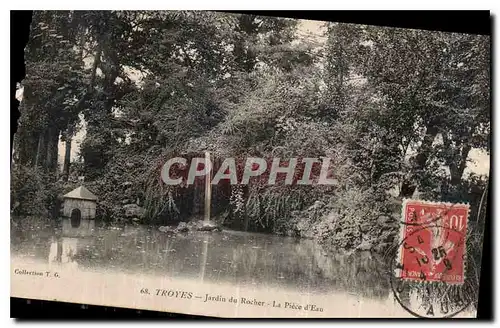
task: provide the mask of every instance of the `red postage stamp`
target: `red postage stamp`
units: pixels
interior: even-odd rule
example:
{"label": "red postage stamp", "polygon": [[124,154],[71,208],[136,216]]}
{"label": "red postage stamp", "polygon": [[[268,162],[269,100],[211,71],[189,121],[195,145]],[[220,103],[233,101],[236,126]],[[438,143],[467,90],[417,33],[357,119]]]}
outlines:
{"label": "red postage stamp", "polygon": [[425,282],[444,282],[454,284],[462,284],[464,281],[466,250],[465,246],[469,208],[468,204],[435,203],[418,200],[404,200],[402,212],[403,222],[401,229],[401,242],[398,255],[399,265],[396,275],[401,279]]}

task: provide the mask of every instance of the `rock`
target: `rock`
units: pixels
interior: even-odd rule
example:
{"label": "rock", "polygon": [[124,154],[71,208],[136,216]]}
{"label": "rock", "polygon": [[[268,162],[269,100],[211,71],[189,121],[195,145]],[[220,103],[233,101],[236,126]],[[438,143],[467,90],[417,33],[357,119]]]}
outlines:
{"label": "rock", "polygon": [[129,218],[134,217],[142,217],[144,213],[144,209],[136,204],[127,204],[123,206],[123,208],[125,211],[125,217]]}
{"label": "rock", "polygon": [[187,227],[191,230],[197,229],[197,228],[200,224],[201,221],[199,221],[193,220],[186,223]]}
{"label": "rock", "polygon": [[199,231],[212,231],[216,229],[217,229],[217,225],[213,222],[212,221],[209,221],[205,222],[200,222],[200,224],[198,224],[197,229]]}
{"label": "rock", "polygon": [[169,226],[161,226],[157,229],[159,229],[159,231],[166,233],[175,233],[175,229]]}
{"label": "rock", "polygon": [[186,222],[180,222],[177,227],[176,230],[176,231],[181,232],[187,232],[189,231],[189,227]]}
{"label": "rock", "polygon": [[208,222],[203,221],[199,221],[196,227],[196,230],[201,231],[222,231],[222,229],[218,224],[213,221],[206,221]]}
{"label": "rock", "polygon": [[133,217],[132,220],[133,222],[137,222],[141,220],[140,219],[136,217]]}

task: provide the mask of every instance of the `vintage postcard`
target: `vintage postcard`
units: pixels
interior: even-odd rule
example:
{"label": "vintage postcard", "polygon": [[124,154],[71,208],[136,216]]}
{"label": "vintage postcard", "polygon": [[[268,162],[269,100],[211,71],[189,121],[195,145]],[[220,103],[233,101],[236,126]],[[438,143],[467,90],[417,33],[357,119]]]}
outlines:
{"label": "vintage postcard", "polygon": [[418,318],[477,317],[484,225],[490,218],[487,212],[490,153],[490,36],[328,22],[281,17],[202,11],[34,11],[25,56],[26,76],[17,88],[20,116],[14,142],[11,169],[11,296],[15,297],[231,318]]}

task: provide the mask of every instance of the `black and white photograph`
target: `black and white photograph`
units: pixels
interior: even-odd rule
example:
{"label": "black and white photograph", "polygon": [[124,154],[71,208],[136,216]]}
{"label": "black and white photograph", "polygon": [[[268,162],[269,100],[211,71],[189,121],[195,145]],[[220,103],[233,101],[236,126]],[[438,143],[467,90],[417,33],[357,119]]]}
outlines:
{"label": "black and white photograph", "polygon": [[24,57],[26,75],[16,88],[19,116],[13,141],[10,169],[10,297],[227,318],[473,318],[477,316],[485,224],[490,220],[489,205],[491,126],[491,41],[489,35],[306,19],[276,15],[239,12],[160,10],[41,10],[33,11]]}

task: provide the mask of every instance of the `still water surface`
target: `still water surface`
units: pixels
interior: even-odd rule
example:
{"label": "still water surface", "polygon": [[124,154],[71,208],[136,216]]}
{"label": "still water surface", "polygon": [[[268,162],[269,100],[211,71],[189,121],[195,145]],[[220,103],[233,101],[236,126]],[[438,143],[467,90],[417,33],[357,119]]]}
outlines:
{"label": "still water surface", "polygon": [[11,251],[13,256],[42,258],[50,263],[56,262],[84,270],[118,270],[122,272],[143,273],[166,276],[199,279],[215,282],[220,281],[242,284],[255,284],[300,290],[313,290],[329,292],[340,290],[362,295],[366,297],[385,298],[390,292],[389,280],[380,261],[366,253],[355,256],[341,256],[327,255],[323,248],[313,240],[291,238],[271,235],[234,231],[212,232],[195,232],[173,235],[160,232],[155,227],[133,226],[111,227],[97,227],[93,220],[83,220],[79,228],[72,228],[68,220],[63,220],[61,225],[38,223],[14,227],[11,236]]}
{"label": "still water surface", "polygon": [[348,294],[369,302],[395,305],[386,263],[368,253],[347,256],[329,254],[315,241],[262,234],[234,231],[212,232],[194,232],[173,235],[160,232],[157,228],[141,226],[97,227],[94,220],[83,220],[78,228],[73,228],[68,220],[63,220],[59,225],[40,220],[21,220],[11,226],[11,256],[20,259],[30,259],[63,266],[77,271],[114,272],[187,279],[216,284],[220,282],[243,286],[278,288],[311,294]]}

